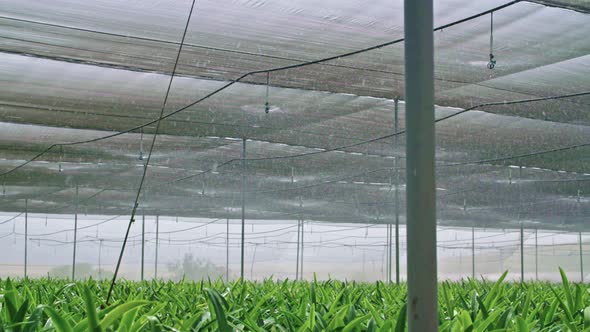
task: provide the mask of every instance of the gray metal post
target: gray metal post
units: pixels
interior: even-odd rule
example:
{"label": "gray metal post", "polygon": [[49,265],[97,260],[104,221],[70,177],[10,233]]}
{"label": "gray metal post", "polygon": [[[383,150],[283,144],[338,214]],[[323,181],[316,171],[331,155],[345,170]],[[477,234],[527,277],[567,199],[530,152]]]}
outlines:
{"label": "gray metal post", "polygon": [[[301,230],[301,220],[300,216],[298,216],[297,225],[297,244],[296,263],[296,280],[299,280],[300,275],[299,275],[300,255],[300,250]],[[300,200],[300,208],[301,206],[301,198]]]}
{"label": "gray metal post", "polygon": [[521,272],[521,282],[524,282],[524,235],[523,224],[521,216],[522,210],[521,184],[522,176],[522,166],[519,166],[519,180],[517,188],[518,192],[519,208],[518,218],[520,222],[520,250]]}
{"label": "gray metal post", "polygon": [[386,225],[386,240],[385,257],[386,263],[385,272],[385,276],[386,282],[390,283],[391,281],[391,234],[392,230],[391,225],[389,222]]}
{"label": "gray metal post", "polygon": [[300,270],[299,268],[300,276],[301,281],[303,278],[303,272],[304,252],[304,220],[305,219],[301,218],[301,245],[300,264]]}
{"label": "gray metal post", "polygon": [[154,278],[157,279],[158,275],[158,259],[159,239],[159,217],[160,216],[156,215],[156,234],[155,253],[155,265]]}
{"label": "gray metal post", "polygon": [[144,278],[144,274],[145,258],[145,214],[142,214],[142,227],[141,246],[141,279],[143,282]]}
{"label": "gray metal post", "polygon": [[226,221],[226,282],[230,281],[229,280],[229,218],[227,218]]}
{"label": "gray metal post", "polygon": [[535,229],[535,280],[538,280],[538,229]]}
{"label": "gray metal post", "polygon": [[582,238],[582,234],[583,233],[579,232],[579,245],[580,263],[580,271],[581,281],[583,284],[584,280],[583,263],[583,255]]}
{"label": "gray metal post", "polygon": [[520,281],[524,283],[524,230],[521,221],[520,226]]}
{"label": "gray metal post", "polygon": [[246,174],[245,176],[246,168],[246,160],[245,162],[246,154],[246,140],[245,135],[242,139],[242,149],[241,162],[242,166],[241,189],[241,256],[240,271],[240,275],[242,282],[244,279],[244,261],[245,249],[244,251],[245,243],[245,196]]}
{"label": "gray metal post", "polygon": [[103,239],[99,239],[99,245],[98,262],[98,276],[99,280],[102,279],[101,264],[101,255],[102,249]]}
{"label": "gray metal post", "polygon": [[75,204],[74,225],[74,235],[73,248],[72,269],[72,275],[70,279],[75,280],[76,257],[77,242],[77,238],[78,216],[78,201],[79,203],[78,194],[78,186],[76,183],[75,192]]}
{"label": "gray metal post", "polygon": [[475,236],[474,227],[472,227],[472,279],[475,279],[475,242]]}
{"label": "gray metal post", "polygon": [[[299,257],[300,251],[300,227],[301,207],[302,201],[300,196],[299,198],[299,213],[297,221],[297,234],[296,255],[296,269],[295,280],[299,280],[299,263],[300,255]],[[291,184],[293,187],[294,183],[294,169],[295,168],[291,167]]]}
{"label": "gray metal post", "polygon": [[258,245],[255,242],[254,247],[254,249],[253,256],[251,264],[250,279],[253,280],[253,267],[255,263],[255,260],[257,248]]}
{"label": "gray metal post", "polygon": [[407,241],[408,297],[407,312],[409,332],[429,332],[438,330],[437,287],[436,209],[435,175],[434,158],[435,148],[434,125],[434,89],[433,78],[434,74],[433,37],[433,0],[404,0],[404,6],[406,119],[406,153]]}
{"label": "gray metal post", "polygon": [[[399,240],[399,208],[400,204],[399,189],[400,176],[399,163],[399,159],[396,155],[394,158],[395,166],[395,251],[396,273],[396,284],[400,284],[400,263]],[[397,96],[394,100],[394,132],[398,133],[399,129],[399,99]],[[398,137],[397,134],[394,138],[394,143],[396,147],[398,144]]]}
{"label": "gray metal post", "polygon": [[300,233],[301,227],[300,220],[298,217],[297,224],[297,237],[296,256],[296,271],[295,280],[299,280],[299,262],[300,256],[299,258],[300,252]]}
{"label": "gray metal post", "polygon": [[27,274],[28,256],[28,199],[25,199],[25,235],[24,258],[24,275],[25,279],[27,278]]}

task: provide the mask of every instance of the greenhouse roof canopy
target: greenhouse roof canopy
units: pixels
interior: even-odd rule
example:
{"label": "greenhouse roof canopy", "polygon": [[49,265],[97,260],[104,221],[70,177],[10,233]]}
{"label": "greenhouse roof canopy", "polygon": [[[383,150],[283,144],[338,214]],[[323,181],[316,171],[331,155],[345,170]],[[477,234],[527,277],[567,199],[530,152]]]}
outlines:
{"label": "greenhouse roof canopy", "polygon": [[[172,73],[173,79],[139,203],[140,213],[236,219],[240,214],[243,174],[246,215],[249,220],[281,220],[299,218],[328,222],[391,223],[394,213],[394,186],[403,193],[405,180],[403,1],[238,0],[222,4],[211,0],[197,0],[184,41],[183,34],[192,1],[143,1],[3,0],[0,15],[0,103],[0,167],[2,190],[0,210],[10,212],[32,211],[42,213],[73,213],[76,199],[86,214],[130,214]],[[582,229],[590,212],[590,145],[590,3],[581,0],[503,1],[438,0],[435,4],[435,70],[437,187],[438,223],[444,225],[510,228],[522,222],[531,227]],[[241,163],[244,136],[247,161]],[[490,53],[497,63],[489,69]]]}

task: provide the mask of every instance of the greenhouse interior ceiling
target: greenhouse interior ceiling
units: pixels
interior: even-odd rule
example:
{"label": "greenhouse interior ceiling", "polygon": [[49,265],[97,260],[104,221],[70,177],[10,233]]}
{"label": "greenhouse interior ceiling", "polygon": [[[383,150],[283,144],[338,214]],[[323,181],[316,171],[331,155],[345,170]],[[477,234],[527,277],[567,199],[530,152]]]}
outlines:
{"label": "greenhouse interior ceiling", "polygon": [[[331,224],[368,230],[370,226],[406,222],[406,115],[403,0],[347,1],[275,0],[197,1],[157,0],[140,1],[0,0],[0,226],[6,239],[16,234],[14,223],[30,213],[40,220],[48,218],[66,223],[74,213],[116,223],[114,236],[122,237],[130,215],[197,223],[246,219],[247,224],[273,226],[304,220],[321,228]],[[472,228],[494,232],[524,227],[529,230],[589,232],[590,192],[590,2],[581,0],[500,1],[439,0],[434,3],[434,76],[436,131],[436,225],[468,229],[469,240]]]}
{"label": "greenhouse interior ceiling", "polygon": [[[252,74],[224,90],[163,120],[150,165],[140,209],[150,214],[204,217],[239,217],[241,165],[242,137],[246,137],[246,214],[249,219],[289,219],[301,212],[307,219],[338,222],[373,222],[393,216],[392,191],[396,157],[403,171],[404,136],[380,138],[394,133],[394,98],[399,98],[399,130],[404,128],[403,42],[346,57],[269,73]],[[435,92],[438,119],[476,105],[474,110],[436,123],[437,154],[438,222],[443,225],[510,227],[518,215],[537,227],[583,229],[590,207],[587,203],[590,124],[590,94],[502,106],[502,102],[590,92],[590,40],[587,3],[559,1],[523,2],[515,2],[493,13],[493,50],[497,63],[495,69],[488,69],[491,15],[484,15],[435,32]],[[42,3],[35,1],[3,1],[1,48],[1,171],[8,171],[55,144],[95,139],[134,128],[158,117],[190,4],[178,1],[128,2],[105,1]],[[219,7],[216,1],[198,1],[191,19],[165,110],[168,114],[192,103],[246,73],[308,62],[383,44],[403,37],[403,3],[399,1],[376,1],[364,11],[357,10],[362,1],[329,2],[301,1],[236,1]],[[142,170],[139,154],[148,152],[155,124],[144,127],[112,138],[75,145],[56,146],[22,168],[2,176],[3,196],[0,205],[3,211],[22,211],[26,198],[31,212],[71,213],[76,184],[80,187],[80,203],[88,213],[129,214]],[[458,21],[505,4],[501,1],[455,1],[438,1],[435,5],[435,27]],[[578,148],[534,154],[574,146]],[[559,17],[560,25],[546,24]],[[403,191],[404,171],[399,180]]]}
{"label": "greenhouse interior ceiling", "polygon": [[51,0],[0,0],[0,331],[406,331],[410,332],[493,331],[588,331],[590,322],[590,239],[590,0]]}

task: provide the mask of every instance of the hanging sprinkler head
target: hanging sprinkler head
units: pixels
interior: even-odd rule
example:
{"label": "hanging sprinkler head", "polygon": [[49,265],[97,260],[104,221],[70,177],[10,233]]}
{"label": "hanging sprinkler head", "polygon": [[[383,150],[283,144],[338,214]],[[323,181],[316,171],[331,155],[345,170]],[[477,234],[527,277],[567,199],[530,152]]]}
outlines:
{"label": "hanging sprinkler head", "polygon": [[270,73],[268,72],[267,71],[266,84],[266,91],[265,108],[265,113],[268,114],[269,114],[270,110],[269,103],[269,77]]}
{"label": "hanging sprinkler head", "polygon": [[60,153],[58,167],[58,172],[61,173],[63,172],[62,162],[63,154],[63,146],[60,146]]}
{"label": "hanging sprinkler head", "polygon": [[495,68],[496,62],[495,55],[494,57],[493,50],[493,12],[491,12],[490,31],[490,44],[489,61],[487,65],[487,68],[491,70]]}
{"label": "hanging sprinkler head", "polygon": [[143,128],[142,126],[140,133],[140,148],[139,155],[138,159],[140,160],[144,160],[143,145]]}
{"label": "hanging sprinkler head", "polygon": [[491,70],[495,68],[496,62],[495,56],[491,53],[489,55],[489,61],[487,65],[487,68]]}

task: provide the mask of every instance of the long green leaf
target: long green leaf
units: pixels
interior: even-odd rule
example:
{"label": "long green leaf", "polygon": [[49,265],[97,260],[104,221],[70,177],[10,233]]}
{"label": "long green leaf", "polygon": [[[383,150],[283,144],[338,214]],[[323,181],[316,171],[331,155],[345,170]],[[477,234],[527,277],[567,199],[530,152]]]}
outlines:
{"label": "long green leaf", "polygon": [[221,332],[232,332],[227,321],[223,305],[223,301],[220,294],[216,291],[212,289],[205,288],[205,292],[207,293],[210,305],[215,313],[218,326],[218,330]]}
{"label": "long green leaf", "polygon": [[51,318],[53,326],[54,326],[57,332],[73,332],[72,328],[61,314],[57,312],[54,308],[50,307],[44,307],[44,310],[48,315]]}

